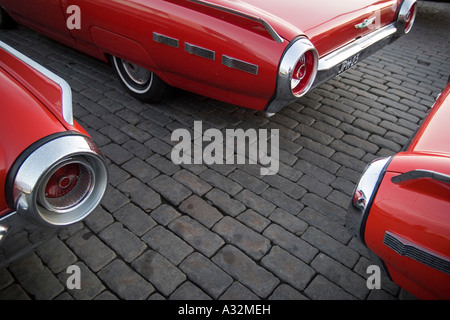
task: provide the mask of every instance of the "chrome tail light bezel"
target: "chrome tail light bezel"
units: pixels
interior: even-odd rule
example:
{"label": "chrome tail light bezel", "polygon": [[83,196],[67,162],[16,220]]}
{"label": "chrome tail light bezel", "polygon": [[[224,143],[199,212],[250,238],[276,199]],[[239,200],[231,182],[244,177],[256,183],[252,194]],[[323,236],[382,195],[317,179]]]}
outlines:
{"label": "chrome tail light bezel", "polygon": [[381,182],[392,159],[392,157],[386,157],[380,158],[374,160],[366,166],[352,194],[351,202],[348,209],[346,219],[346,227],[363,243],[365,243],[364,239],[365,227],[368,216],[372,205]]}
{"label": "chrome tail light bezel", "polygon": [[[268,105],[265,110],[266,112],[271,113],[277,112],[290,103],[296,100],[308,92],[311,88],[314,82],[318,72],[319,55],[316,49],[312,43],[308,38],[302,36],[294,39],[285,51],[280,63],[278,71],[277,85],[276,92],[273,99]],[[292,84],[295,79],[294,74],[303,56],[305,56],[309,59],[305,64],[307,67],[305,76],[302,78],[301,89],[297,90],[298,85],[294,87]]]}
{"label": "chrome tail light bezel", "polygon": [[400,35],[409,33],[412,28],[413,25],[417,14],[417,1],[415,0],[404,0],[402,3],[398,12],[397,21],[397,27],[399,34]]}
{"label": "chrome tail light bezel", "polygon": [[[107,165],[99,149],[90,138],[79,134],[66,134],[45,142],[33,151],[20,163],[12,181],[10,196],[10,201],[19,215],[32,220],[35,224],[49,226],[66,226],[80,221],[87,217],[99,204],[106,190],[108,178]],[[87,169],[92,178],[82,197],[77,199],[73,204],[58,208],[45,201],[45,187],[50,176],[54,173],[55,169],[74,162]]]}

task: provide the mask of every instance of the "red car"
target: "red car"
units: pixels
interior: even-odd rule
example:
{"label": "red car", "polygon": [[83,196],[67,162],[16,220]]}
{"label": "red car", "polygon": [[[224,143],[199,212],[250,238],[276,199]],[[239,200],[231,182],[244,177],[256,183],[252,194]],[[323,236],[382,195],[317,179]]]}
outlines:
{"label": "red car", "polygon": [[39,234],[39,239],[44,239],[60,227],[80,221],[93,211],[101,200],[106,189],[108,175],[105,161],[98,148],[83,128],[73,120],[72,110],[71,89],[65,81],[14,49],[4,43],[0,42],[0,189],[0,267],[4,267],[20,254],[33,247],[17,237],[26,229]]}
{"label": "red car", "polygon": [[277,112],[313,88],[348,69],[367,56],[410,30],[413,24],[417,8],[415,0],[348,0],[344,1],[262,0],[126,0],[122,1],[94,0],[0,0],[1,14],[0,20],[5,28],[14,20],[68,45],[104,61],[110,61],[121,81],[132,95],[147,102],[154,102],[160,100],[169,86],[177,87],[229,103],[271,113]]}
{"label": "red car", "polygon": [[356,188],[347,215],[349,227],[382,262],[393,281],[415,296],[422,299],[450,299],[450,141],[449,136],[450,102],[450,85],[449,84],[436,102],[429,114],[408,146],[395,156],[376,160],[367,167]]}

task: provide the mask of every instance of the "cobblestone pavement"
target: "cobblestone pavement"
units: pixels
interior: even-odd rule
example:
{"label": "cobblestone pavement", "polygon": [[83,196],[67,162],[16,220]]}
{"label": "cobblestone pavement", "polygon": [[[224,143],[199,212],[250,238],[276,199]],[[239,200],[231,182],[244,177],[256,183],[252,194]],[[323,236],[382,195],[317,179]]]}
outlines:
{"label": "cobblestone pavement", "polygon": [[[366,164],[377,156],[391,155],[399,151],[424,118],[439,93],[445,86],[450,73],[450,4],[420,2],[420,11],[412,32],[270,118],[261,113],[233,106],[181,91],[163,103],[154,105],[142,104],[126,94],[109,66],[24,28],[0,32],[1,39],[66,79],[72,87],[75,117],[89,132],[100,146],[109,163],[110,181],[107,193],[99,208],[83,222],[71,227],[0,272],[0,299],[352,299],[409,299],[413,297],[388,280],[383,278],[381,290],[368,290],[366,269],[372,263],[367,252],[344,228],[344,218],[353,188]],[[175,165],[170,161],[171,133],[178,128],[193,128],[195,119],[203,121],[204,128],[280,129],[280,170],[276,176],[260,176],[258,165]],[[80,290],[66,288],[67,267],[74,264],[81,268],[82,286]]]}

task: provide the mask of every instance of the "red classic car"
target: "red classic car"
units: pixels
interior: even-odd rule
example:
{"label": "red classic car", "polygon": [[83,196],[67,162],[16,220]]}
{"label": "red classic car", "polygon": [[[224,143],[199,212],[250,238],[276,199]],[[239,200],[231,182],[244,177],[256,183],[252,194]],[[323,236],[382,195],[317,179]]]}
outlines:
{"label": "red classic car", "polygon": [[121,1],[99,0],[0,0],[1,19],[6,27],[14,20],[39,31],[59,41],[100,59],[111,62],[121,81],[132,95],[147,102],[159,101],[169,86],[177,87],[219,100],[269,113],[275,113],[310,90],[351,67],[376,50],[409,31],[413,24],[417,8],[415,0],[356,0],[336,1],[320,0],[314,1],[292,0],[127,0]]}
{"label": "red classic car", "polygon": [[429,299],[450,299],[450,143],[448,126],[450,117],[450,85],[448,85],[409,144],[404,150],[394,156],[376,160],[368,165],[355,190],[351,204],[348,210],[348,226],[373,253],[382,260],[392,280],[418,298]]}
{"label": "red classic car", "polygon": [[[72,111],[71,89],[64,80],[4,43],[0,42],[0,196],[0,268],[5,266],[18,256],[47,239],[60,227],[80,221],[93,211],[101,200],[106,189],[108,175],[105,161],[98,148],[83,128],[74,121]],[[27,232],[35,235],[31,241],[20,237]]]}

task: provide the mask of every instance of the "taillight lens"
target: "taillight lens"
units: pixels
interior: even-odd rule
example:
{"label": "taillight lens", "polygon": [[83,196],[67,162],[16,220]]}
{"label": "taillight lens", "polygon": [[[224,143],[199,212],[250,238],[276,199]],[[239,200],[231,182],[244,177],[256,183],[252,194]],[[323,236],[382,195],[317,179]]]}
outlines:
{"label": "taillight lens", "polygon": [[405,17],[405,33],[408,33],[411,29],[414,22],[417,10],[417,3],[415,3],[408,12],[406,16]]}
{"label": "taillight lens", "polygon": [[92,169],[84,163],[78,162],[70,162],[66,163],[62,163],[48,173],[45,179],[38,195],[40,204],[48,210],[55,212],[63,212],[72,208],[73,208],[83,202],[92,191],[94,184],[94,175]]}
{"label": "taillight lens", "polygon": [[300,96],[309,89],[312,83],[311,79],[315,73],[315,58],[313,53],[314,52],[310,50],[301,55],[296,64],[293,70],[291,77],[291,87],[292,93],[296,96]]}
{"label": "taillight lens", "polygon": [[399,10],[398,19],[399,26],[400,30],[400,32],[407,33],[410,31],[413,25],[416,16],[417,10],[417,1],[415,0],[405,0],[402,4]]}

